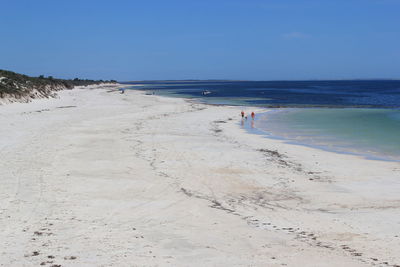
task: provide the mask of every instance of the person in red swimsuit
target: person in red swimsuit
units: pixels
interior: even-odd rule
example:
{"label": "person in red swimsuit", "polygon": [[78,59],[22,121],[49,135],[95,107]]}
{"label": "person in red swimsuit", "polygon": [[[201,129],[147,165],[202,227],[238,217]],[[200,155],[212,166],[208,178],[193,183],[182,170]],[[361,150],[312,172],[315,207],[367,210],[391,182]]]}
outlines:
{"label": "person in red swimsuit", "polygon": [[253,111],[251,114],[252,119],[254,120],[255,116],[255,113]]}

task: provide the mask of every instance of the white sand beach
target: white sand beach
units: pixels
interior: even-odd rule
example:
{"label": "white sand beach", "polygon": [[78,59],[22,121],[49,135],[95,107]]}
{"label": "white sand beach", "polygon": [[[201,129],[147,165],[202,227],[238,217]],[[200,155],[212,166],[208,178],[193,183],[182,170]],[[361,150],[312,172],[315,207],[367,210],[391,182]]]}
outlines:
{"label": "white sand beach", "polygon": [[249,133],[240,127],[240,107],[212,106],[194,103],[182,99],[162,97],[129,90],[122,94],[112,88],[91,88],[61,91],[56,99],[37,99],[29,103],[14,103],[0,106],[0,266],[400,266],[400,163],[369,160],[357,156],[341,154],[295,145]]}

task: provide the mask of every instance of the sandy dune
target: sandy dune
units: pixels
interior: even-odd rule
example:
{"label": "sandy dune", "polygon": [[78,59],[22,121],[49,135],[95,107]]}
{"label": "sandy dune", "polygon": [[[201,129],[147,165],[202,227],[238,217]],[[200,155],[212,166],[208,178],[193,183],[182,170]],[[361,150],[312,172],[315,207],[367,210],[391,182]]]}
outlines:
{"label": "sandy dune", "polygon": [[144,95],[138,92],[128,91],[124,94],[107,89],[76,89],[60,92],[60,99],[35,100],[31,103],[0,106],[0,241],[0,266],[277,266],[395,266],[400,263],[400,163],[367,160],[351,155],[342,155],[289,144],[247,133],[239,124],[240,108],[211,106],[192,103],[183,100]]}

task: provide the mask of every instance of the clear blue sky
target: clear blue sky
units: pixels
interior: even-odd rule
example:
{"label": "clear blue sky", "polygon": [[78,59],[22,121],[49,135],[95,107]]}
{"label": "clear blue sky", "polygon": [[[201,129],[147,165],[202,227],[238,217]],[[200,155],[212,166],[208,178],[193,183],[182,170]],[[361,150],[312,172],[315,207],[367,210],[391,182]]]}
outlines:
{"label": "clear blue sky", "polygon": [[77,77],[128,80],[157,79],[235,79],[264,80],[382,78],[400,78],[400,0],[203,0],[160,0],[156,1],[102,0],[0,0],[0,68],[37,76],[41,74],[67,78]]}

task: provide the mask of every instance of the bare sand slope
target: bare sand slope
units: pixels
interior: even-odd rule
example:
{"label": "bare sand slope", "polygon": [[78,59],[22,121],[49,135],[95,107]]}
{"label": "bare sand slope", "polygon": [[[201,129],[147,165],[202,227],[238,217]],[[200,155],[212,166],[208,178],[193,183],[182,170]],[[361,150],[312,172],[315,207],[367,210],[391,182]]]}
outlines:
{"label": "bare sand slope", "polygon": [[123,96],[116,91],[77,89],[61,92],[60,99],[38,100],[28,104],[13,104],[0,107],[0,241],[0,266],[275,266],[395,266],[400,263],[400,164],[396,163],[367,160],[349,155],[343,155],[292,145],[246,133],[239,125],[239,108],[210,106],[190,103],[183,100],[144,95],[128,90]]}

